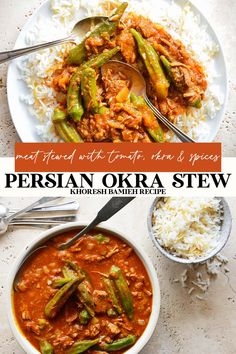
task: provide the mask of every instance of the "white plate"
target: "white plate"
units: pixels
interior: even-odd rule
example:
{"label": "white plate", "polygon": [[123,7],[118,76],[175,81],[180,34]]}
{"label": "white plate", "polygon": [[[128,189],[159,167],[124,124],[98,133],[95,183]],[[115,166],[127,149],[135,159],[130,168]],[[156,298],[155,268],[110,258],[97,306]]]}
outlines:
{"label": "white plate", "polygon": [[[16,65],[16,61],[13,60],[9,65],[7,82],[8,102],[13,122],[20,137],[23,142],[39,142],[43,140],[37,133],[35,126],[39,124],[39,123],[35,117],[31,115],[26,104],[20,101],[20,94],[26,94],[29,92],[25,82],[17,79],[19,73]],[[212,38],[219,47],[219,52],[214,61],[216,70],[219,75],[215,82],[219,87],[224,97],[224,102],[221,108],[213,119],[209,119],[207,122],[209,129],[209,133],[205,141],[213,141],[218,131],[225,112],[228,91],[226,66],[222,47],[212,27],[202,13],[193,5],[191,5],[194,14],[198,15],[201,21],[201,25],[206,26],[208,32]],[[51,16],[50,5],[50,1],[46,0],[26,23],[18,37],[15,45],[15,49],[18,48],[25,47],[25,36],[27,32],[35,26],[38,16],[42,16],[50,22]],[[187,3],[185,0],[176,0],[176,3],[182,6]],[[168,2],[172,0],[164,0]]]}

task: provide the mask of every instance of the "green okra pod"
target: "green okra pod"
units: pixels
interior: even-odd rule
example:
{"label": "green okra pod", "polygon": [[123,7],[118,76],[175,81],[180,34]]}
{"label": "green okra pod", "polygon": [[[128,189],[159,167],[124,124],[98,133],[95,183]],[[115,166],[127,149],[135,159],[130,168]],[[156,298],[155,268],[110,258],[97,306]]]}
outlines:
{"label": "green okra pod", "polygon": [[86,271],[85,271],[76,263],[70,260],[67,260],[65,261],[66,265],[67,266],[63,267],[63,273],[65,277],[66,273],[68,276],[75,277],[79,275],[80,276],[82,276],[89,281],[90,281],[90,279]]}
{"label": "green okra pod", "polygon": [[120,49],[119,47],[115,47],[113,48],[105,51],[95,56],[86,62],[81,65],[78,69],[82,70],[81,71],[88,67],[92,67],[92,68],[96,69],[101,67],[106,63],[115,55],[120,51]]}
{"label": "green okra pod", "polygon": [[147,105],[143,97],[141,96],[137,96],[133,93],[130,94],[130,99],[133,104],[137,109],[142,111],[148,119],[149,124],[150,122],[150,127],[146,128],[149,134],[155,142],[159,142],[159,143],[164,141],[164,134],[162,129],[154,115],[151,110]]}
{"label": "green okra pod", "polygon": [[162,56],[161,54],[160,59],[169,77],[171,78],[172,74],[171,73],[171,67],[170,62],[163,54]]}
{"label": "green okra pod", "polygon": [[111,308],[107,310],[107,313],[108,317],[117,317],[117,312],[112,308]]}
{"label": "green okra pod", "polygon": [[90,280],[86,273],[81,269],[79,265],[71,261],[67,260],[66,262],[67,266],[63,267],[63,273],[64,277],[71,277],[73,280],[73,277],[77,277],[79,276],[84,278],[82,282],[78,285],[78,296],[80,300],[83,304],[91,317],[95,317],[95,306],[93,298],[91,291],[92,287]]}
{"label": "green okra pod", "polygon": [[51,300],[48,302],[45,308],[45,313],[46,317],[51,319],[55,317],[60,310],[64,305],[69,298],[75,291],[83,279],[84,278],[75,278],[71,280],[58,290]]}
{"label": "green okra pod", "polygon": [[73,142],[78,143],[83,141],[76,129],[66,120],[66,112],[62,109],[58,107],[56,107],[54,111],[54,113],[52,119],[55,129],[58,133],[61,138],[66,142]]}
{"label": "green okra pod", "polygon": [[100,233],[100,234],[95,235],[94,237],[97,241],[97,242],[102,244],[104,243],[108,243],[110,242],[110,238]]}
{"label": "green okra pod", "polygon": [[117,312],[119,315],[123,312],[118,300],[117,296],[116,295],[115,290],[113,286],[113,280],[104,277],[103,280],[104,283],[107,291],[112,302],[114,308]]}
{"label": "green okra pod", "polygon": [[184,76],[181,72],[181,69],[178,67],[172,67],[171,65],[171,61],[167,59],[163,54],[162,56],[161,54],[160,59],[163,65],[170,80],[174,85],[178,91],[182,92],[186,89],[186,85]]}
{"label": "green okra pod", "polygon": [[82,103],[82,99],[80,89],[80,78],[79,76],[75,76],[73,80],[73,76],[72,75],[73,85],[69,84],[67,95],[67,110],[69,115],[70,115],[74,122],[76,122],[76,123],[80,121],[84,113],[84,109]]}
{"label": "green okra pod", "polygon": [[90,348],[97,344],[99,341],[99,337],[98,339],[90,340],[83,340],[79,341],[72,345],[72,347],[68,350],[65,352],[68,354],[78,354],[82,353],[86,351]]}
{"label": "green okra pod", "polygon": [[79,316],[79,320],[81,324],[86,325],[89,321],[91,317],[87,310],[85,309],[84,309],[80,312]]}
{"label": "green okra pod", "polygon": [[168,95],[168,91],[169,83],[162,69],[159,56],[155,50],[149,42],[143,38],[141,34],[134,29],[130,30],[136,41],[138,48],[140,54],[143,60],[147,70],[149,74],[150,79],[154,89],[157,96],[160,100],[165,99]]}
{"label": "green okra pod", "polygon": [[40,352],[43,354],[53,354],[54,352],[53,347],[48,341],[44,340],[42,340],[42,342],[41,340],[39,344],[40,348]]}
{"label": "green okra pod", "polygon": [[67,283],[72,279],[70,278],[59,278],[55,279],[52,283],[52,287],[55,288],[59,288],[66,284]]}
{"label": "green okra pod", "polygon": [[104,106],[100,106],[97,113],[100,114],[108,114],[110,110],[109,109],[109,108]]}
{"label": "green okra pod", "polygon": [[126,280],[120,268],[114,265],[113,265],[110,270],[110,276],[113,280],[117,289],[118,294],[123,308],[127,316],[130,320],[133,319],[134,312],[132,295],[130,291]]}
{"label": "green okra pod", "polygon": [[111,343],[103,343],[98,347],[105,351],[109,352],[118,351],[126,348],[134,344],[136,340],[136,336],[134,335],[128,335],[128,336],[121,339],[119,339]]}
{"label": "green okra pod", "polygon": [[89,280],[84,280],[83,282],[79,284],[78,289],[78,296],[80,300],[83,304],[91,317],[94,317],[95,315],[95,306],[94,302],[93,297],[90,290],[91,284],[87,281]]}
{"label": "green okra pod", "polygon": [[104,37],[109,37],[114,34],[118,26],[120,19],[122,16],[128,4],[124,2],[116,9],[115,13],[111,15],[108,19],[104,21],[100,24],[95,27],[93,31],[89,33],[83,41],[69,52],[68,59],[68,64],[71,65],[80,65],[86,58],[86,52],[85,43],[87,38]]}
{"label": "green okra pod", "polygon": [[202,103],[201,98],[197,98],[193,103],[192,106],[196,108],[201,108],[202,107]]}
{"label": "green okra pod", "polygon": [[57,106],[54,110],[53,116],[52,119],[53,123],[56,123],[61,122],[66,120],[66,112],[60,108],[58,107]]}
{"label": "green okra pod", "polygon": [[67,112],[72,118],[75,122],[79,122],[82,117],[84,112],[80,90],[81,75],[84,70],[89,67],[96,69],[102,66],[112,58],[120,50],[119,46],[112,49],[104,52],[94,57],[80,66],[73,75],[70,81],[67,94]]}
{"label": "green okra pod", "polygon": [[75,271],[68,266],[67,265],[62,268],[62,272],[65,278],[69,278],[70,280],[76,278],[78,275],[77,271]]}
{"label": "green okra pod", "polygon": [[89,67],[84,70],[83,71],[81,75],[81,93],[86,110],[93,113],[97,113],[99,108],[99,103],[97,97],[97,91],[96,76],[96,72],[93,68]]}
{"label": "green okra pod", "polygon": [[185,75],[182,67],[186,67],[185,68],[184,70],[188,70],[187,69],[186,65],[182,64],[183,65],[173,65],[174,60],[170,57],[168,59],[163,55],[161,55],[160,58],[167,73],[171,81],[179,92],[183,93],[183,96],[186,100],[189,106],[191,106],[197,108],[201,108],[202,104],[201,94],[197,93],[192,97],[193,96],[188,96],[188,89],[191,93],[192,91],[194,92],[190,86],[189,89],[185,79]]}
{"label": "green okra pod", "polygon": [[83,140],[77,131],[68,121],[65,120],[60,122],[55,122],[54,125],[55,129],[58,133],[61,138],[66,142],[81,143],[83,142]]}

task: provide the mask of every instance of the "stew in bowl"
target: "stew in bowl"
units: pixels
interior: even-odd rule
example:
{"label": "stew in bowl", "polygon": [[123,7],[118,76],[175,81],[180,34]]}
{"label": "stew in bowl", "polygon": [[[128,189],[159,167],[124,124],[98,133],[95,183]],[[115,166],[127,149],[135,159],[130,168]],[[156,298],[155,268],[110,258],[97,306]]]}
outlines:
{"label": "stew in bowl", "polygon": [[[24,349],[31,348],[27,353],[58,354],[76,354],[80,353],[97,354],[103,354],[115,351],[120,354],[127,352],[137,354],[151,336],[158,318],[160,299],[158,281],[153,266],[141,250],[126,238],[109,229],[97,228],[88,234],[82,237],[68,250],[60,251],[57,246],[77,233],[80,226],[77,224],[69,227],[58,227],[42,234],[40,245],[46,246],[33,253],[20,268],[20,278],[16,289],[11,290],[12,304],[12,308],[10,321]],[[10,285],[12,289],[12,282],[21,262],[18,262],[10,281]],[[26,253],[30,254],[35,247],[35,243]]]}

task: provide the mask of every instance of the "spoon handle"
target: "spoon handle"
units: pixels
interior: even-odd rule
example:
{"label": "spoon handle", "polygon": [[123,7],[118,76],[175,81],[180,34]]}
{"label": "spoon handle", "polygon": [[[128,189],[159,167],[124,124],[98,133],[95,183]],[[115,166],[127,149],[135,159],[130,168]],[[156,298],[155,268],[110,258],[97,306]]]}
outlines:
{"label": "spoon handle", "polygon": [[43,43],[29,47],[13,50],[10,51],[0,52],[0,64],[4,63],[5,62],[19,57],[25,55],[32,53],[41,49],[45,49],[46,48],[64,43],[69,41],[72,40],[72,36],[68,36],[68,37],[45,43]]}
{"label": "spoon handle", "polygon": [[41,198],[35,202],[26,207],[21,210],[18,211],[11,215],[6,218],[6,221],[9,223],[14,219],[19,216],[25,213],[33,208],[42,204],[49,203],[47,202],[53,201],[60,198],[61,197],[43,197]]}
{"label": "spoon handle", "polygon": [[135,198],[136,197],[112,197],[98,213],[95,219],[71,239],[68,241],[62,244],[57,247],[61,250],[64,250],[68,248],[80,237],[90,231],[97,225],[101,222],[108,220],[108,219],[114,215],[125,206]]}
{"label": "spoon handle", "polygon": [[194,140],[187,135],[172,123],[163,115],[161,113],[152,103],[147,97],[144,97],[145,101],[149,107],[153,112],[158,119],[166,126],[172,131],[173,131],[178,138],[183,142],[195,142]]}
{"label": "spoon handle", "polygon": [[[74,201],[70,201],[72,202],[68,202],[54,205],[48,205],[31,208],[33,209],[29,211],[29,213],[33,213],[50,212],[74,212],[78,211],[80,206],[78,202]],[[18,209],[11,209],[10,212],[10,214],[12,214],[18,211]]]}

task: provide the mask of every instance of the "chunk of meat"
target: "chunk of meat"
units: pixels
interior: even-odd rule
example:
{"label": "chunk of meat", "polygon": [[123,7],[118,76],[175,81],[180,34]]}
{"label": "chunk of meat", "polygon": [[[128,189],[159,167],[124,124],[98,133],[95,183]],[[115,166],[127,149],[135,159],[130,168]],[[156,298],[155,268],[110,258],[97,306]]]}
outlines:
{"label": "chunk of meat", "polygon": [[183,99],[181,98],[176,97],[175,99],[169,98],[166,99],[158,103],[159,108],[162,114],[168,117],[171,121],[175,122],[176,119],[179,114],[184,114],[184,107]]}
{"label": "chunk of meat", "polygon": [[108,70],[104,70],[102,78],[104,85],[106,94],[105,97],[106,99],[111,101],[111,99],[116,97],[119,92],[125,87],[129,88],[130,86],[130,82],[128,78],[121,73],[115,73],[110,69],[106,69]]}
{"label": "chunk of meat", "polygon": [[[154,36],[158,31],[156,25],[149,19],[140,15],[141,16],[138,16],[134,14],[130,14],[125,20],[125,24],[129,27],[127,28],[134,28],[141,32],[144,37],[147,38]],[[159,28],[161,27],[159,26],[158,26]]]}
{"label": "chunk of meat", "polygon": [[94,323],[90,324],[88,329],[84,330],[86,331],[84,332],[86,337],[88,337],[92,338],[97,337],[101,330],[101,326],[100,323],[92,324]]}
{"label": "chunk of meat", "polygon": [[137,53],[135,41],[132,34],[130,33],[129,29],[124,29],[117,38],[117,45],[120,47],[122,55],[127,63],[133,64],[136,60],[137,56]]}
{"label": "chunk of meat", "polygon": [[89,117],[85,115],[82,119],[77,126],[77,128],[82,137],[88,141],[100,141],[109,140],[110,138],[110,131],[107,119],[109,115],[105,114],[96,114],[93,116]]}
{"label": "chunk of meat", "polygon": [[129,128],[139,129],[139,128],[142,123],[142,116],[141,112],[140,112],[134,108],[131,104],[127,103],[122,104],[118,103],[114,105],[113,110],[116,113],[120,113],[120,119],[125,126]]}
{"label": "chunk of meat", "polygon": [[121,331],[119,327],[115,324],[111,322],[108,322],[106,327],[107,327],[109,334],[110,335],[113,337],[114,336],[118,335]]}
{"label": "chunk of meat", "polygon": [[101,313],[106,313],[107,311],[111,306],[108,296],[107,292],[102,290],[94,290],[93,295],[93,297],[95,305],[95,312],[98,313],[103,314]]}
{"label": "chunk of meat", "polygon": [[63,67],[54,71],[52,78],[51,85],[57,92],[61,92],[66,93],[68,88],[71,77],[75,71],[76,69],[73,67],[67,66],[69,67]]}
{"label": "chunk of meat", "polygon": [[59,331],[55,338],[52,342],[52,345],[56,347],[58,347],[57,346],[61,348],[61,347],[65,349],[72,345],[74,343],[74,339],[73,339],[69,336],[68,335],[64,335],[63,332]]}
{"label": "chunk of meat", "polygon": [[87,38],[85,42],[85,46],[87,50],[88,51],[92,53],[93,53],[97,54],[98,52],[99,47],[103,46],[105,42],[104,38],[97,36],[99,37],[91,37]]}
{"label": "chunk of meat", "polygon": [[31,316],[29,311],[30,310],[26,309],[22,311],[22,319],[25,320],[31,320]]}
{"label": "chunk of meat", "polygon": [[17,283],[17,289],[22,292],[26,291],[28,288],[30,284],[31,283],[27,280],[24,279],[22,280]]}
{"label": "chunk of meat", "polygon": [[32,321],[27,321],[26,325],[25,326],[28,331],[32,332],[37,335],[40,335],[41,332],[40,327],[36,322]]}

